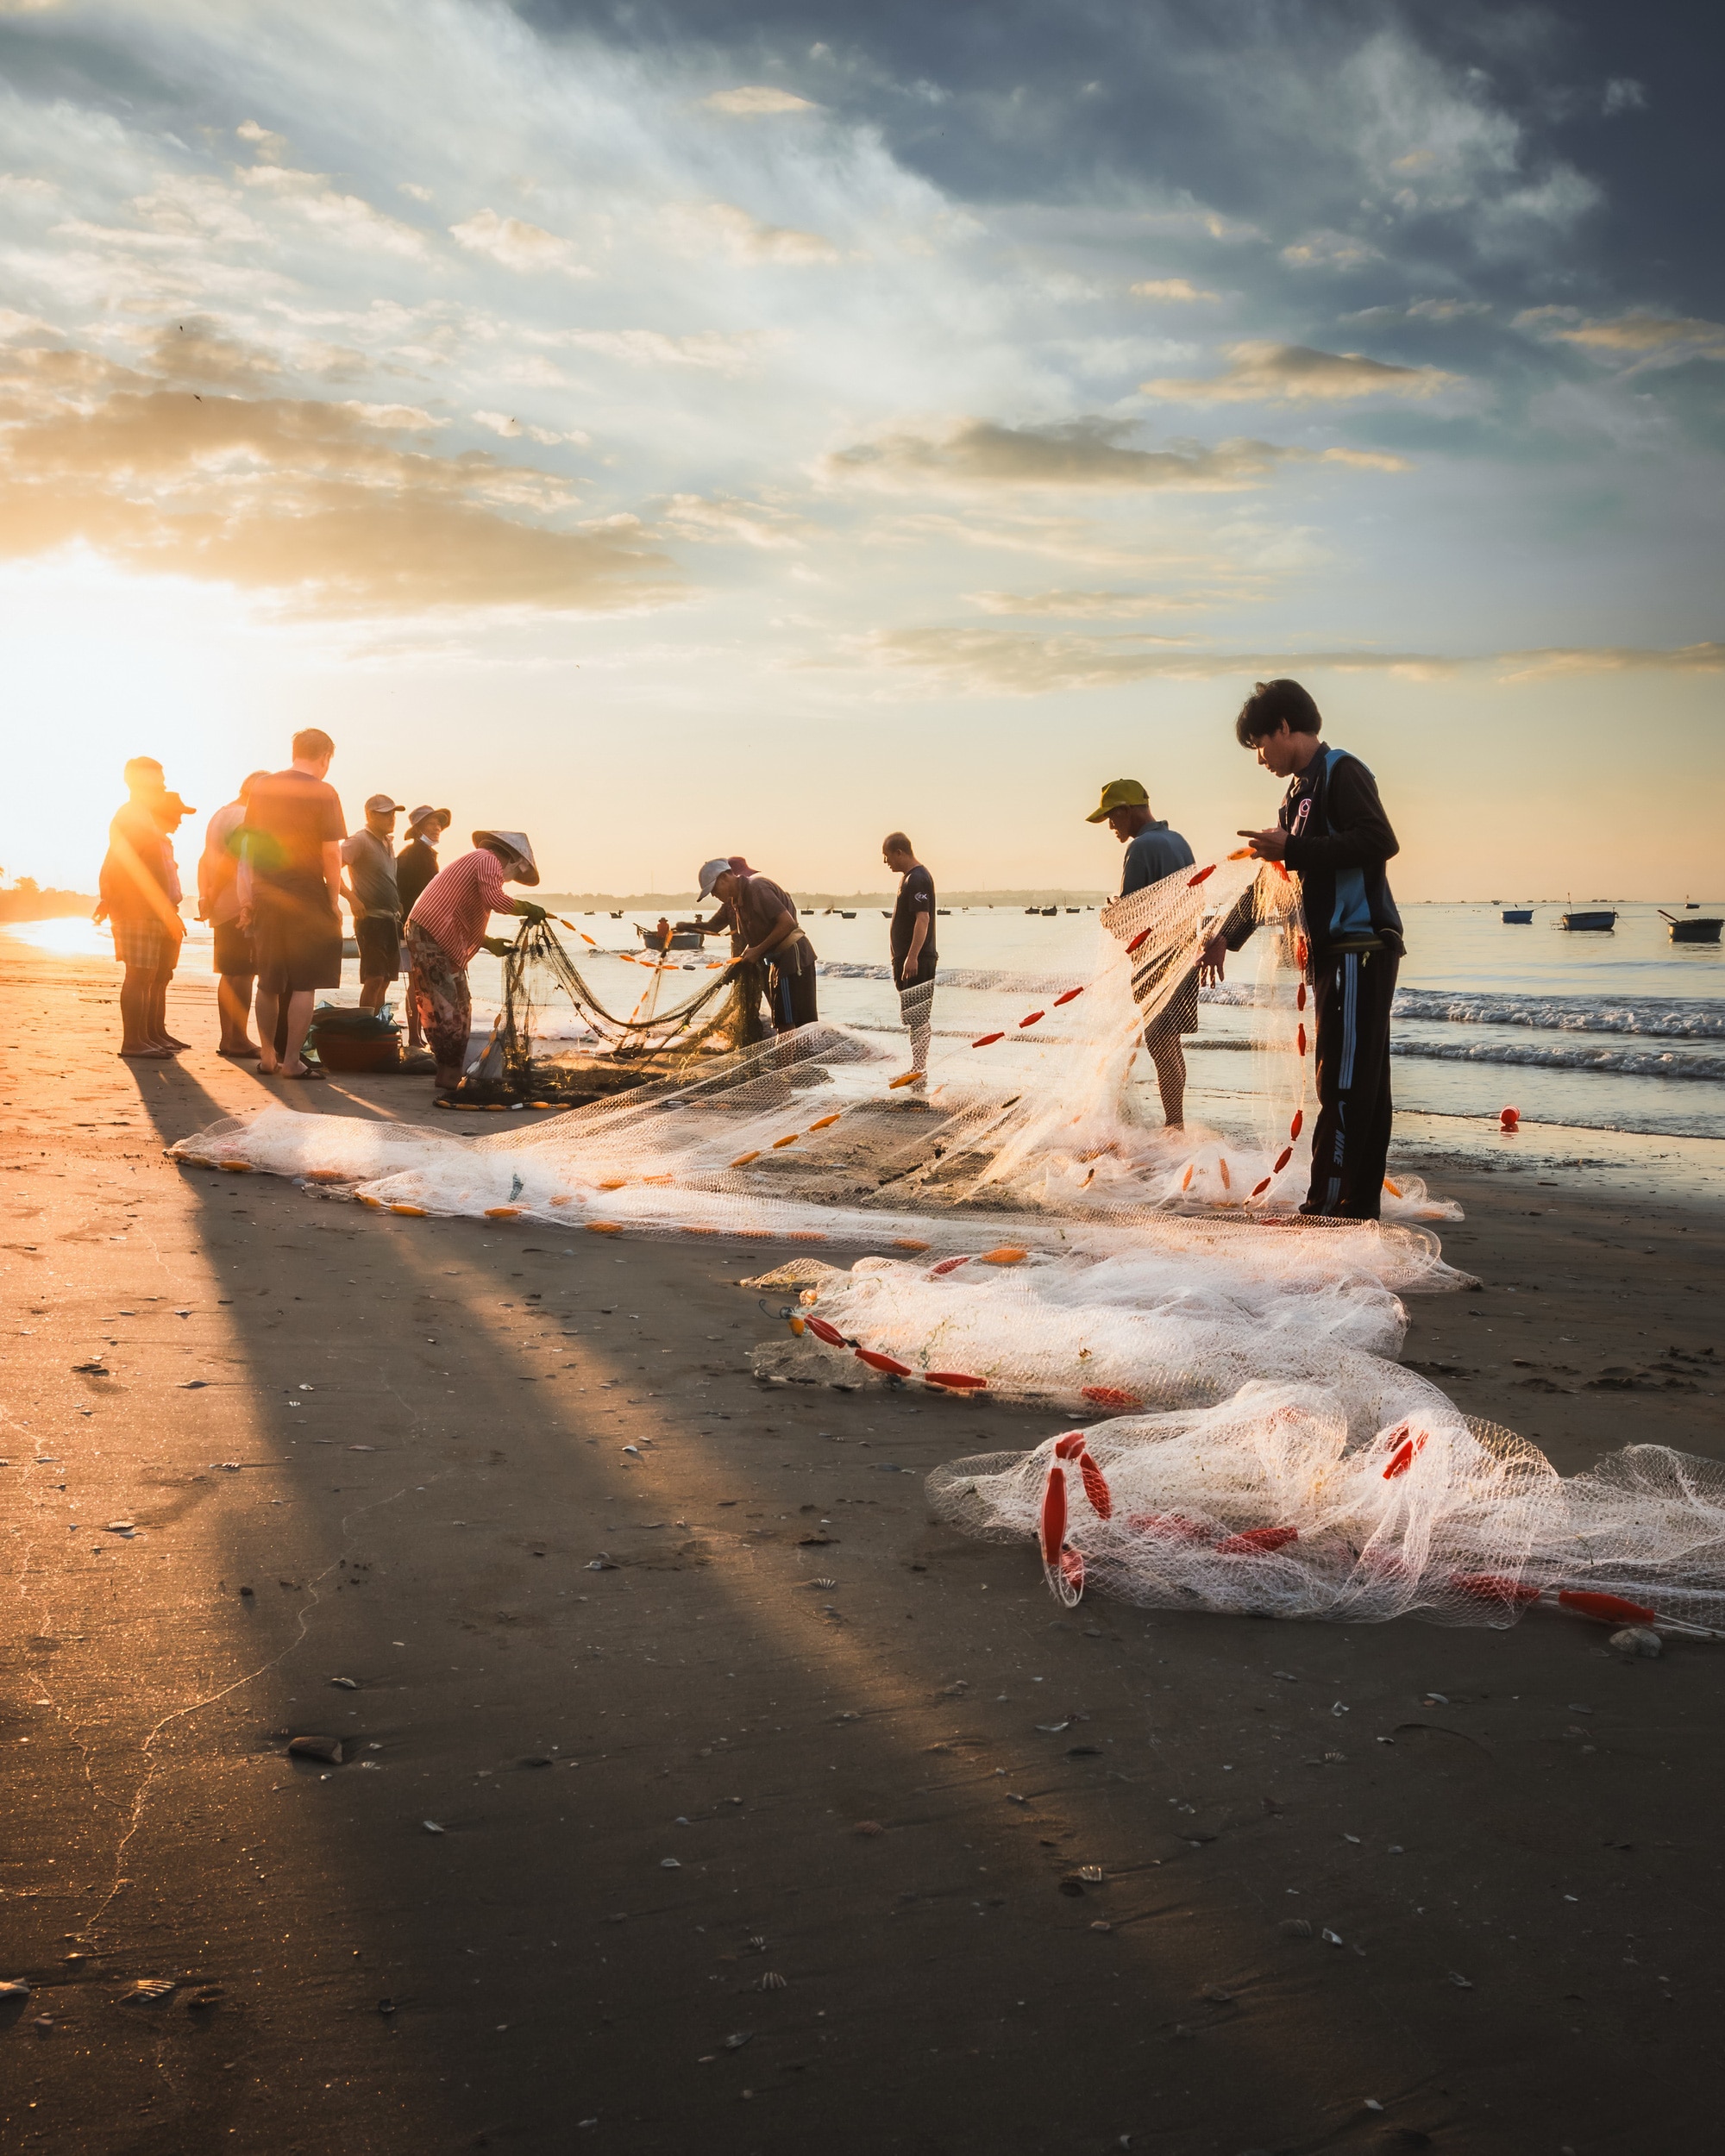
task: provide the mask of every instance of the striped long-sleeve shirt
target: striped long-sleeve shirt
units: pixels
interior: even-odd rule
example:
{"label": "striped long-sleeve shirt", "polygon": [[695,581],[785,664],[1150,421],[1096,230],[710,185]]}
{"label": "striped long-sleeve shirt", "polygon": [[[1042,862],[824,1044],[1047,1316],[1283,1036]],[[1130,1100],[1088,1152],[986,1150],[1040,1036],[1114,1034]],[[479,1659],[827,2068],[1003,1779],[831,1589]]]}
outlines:
{"label": "striped long-sleeve shirt", "polygon": [[513,903],[505,892],[503,866],[493,854],[482,848],[469,852],[439,871],[416,901],[409,919],[425,929],[459,965],[467,967],[486,935],[490,913],[511,912]]}

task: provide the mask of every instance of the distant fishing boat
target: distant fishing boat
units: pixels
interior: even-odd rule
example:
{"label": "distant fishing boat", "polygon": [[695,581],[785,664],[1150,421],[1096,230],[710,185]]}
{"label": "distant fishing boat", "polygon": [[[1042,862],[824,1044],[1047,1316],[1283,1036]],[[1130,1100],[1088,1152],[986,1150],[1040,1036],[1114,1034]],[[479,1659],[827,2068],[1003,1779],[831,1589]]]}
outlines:
{"label": "distant fishing boat", "polygon": [[1614,910],[1565,912],[1560,918],[1559,927],[1569,931],[1609,932],[1614,931],[1617,915]]}
{"label": "distant fishing boat", "polygon": [[1725,928],[1725,917],[1704,917],[1693,919],[1683,919],[1659,909],[1661,917],[1669,923],[1670,938],[1673,943],[1718,944],[1722,939],[1722,928]]}
{"label": "distant fishing boat", "polygon": [[655,950],[699,950],[702,948],[702,938],[698,932],[685,931],[681,933],[673,932],[668,938],[662,938],[656,930],[637,923],[635,928],[643,944]]}
{"label": "distant fishing boat", "polygon": [[856,918],[855,911],[846,911],[841,910],[839,918],[845,919],[853,919]]}
{"label": "distant fishing boat", "polygon": [[1534,912],[1533,907],[1519,908],[1513,907],[1502,909],[1502,918],[1504,924],[1529,924],[1533,922]]}
{"label": "distant fishing boat", "polygon": [[1039,909],[1042,918],[1051,918],[1057,916],[1059,910],[1057,906],[1049,906]]}

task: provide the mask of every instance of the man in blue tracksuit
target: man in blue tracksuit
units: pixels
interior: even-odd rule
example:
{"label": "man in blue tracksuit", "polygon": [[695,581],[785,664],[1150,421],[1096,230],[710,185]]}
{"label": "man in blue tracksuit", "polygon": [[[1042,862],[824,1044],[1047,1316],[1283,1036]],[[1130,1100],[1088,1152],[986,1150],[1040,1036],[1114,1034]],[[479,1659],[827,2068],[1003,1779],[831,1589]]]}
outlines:
{"label": "man in blue tracksuit", "polygon": [[[1369,769],[1353,755],[1320,742],[1321,716],[1310,695],[1297,681],[1280,680],[1257,685],[1235,722],[1237,737],[1266,770],[1291,780],[1273,829],[1242,832],[1261,860],[1281,860],[1301,878],[1315,1018],[1315,1070],[1319,1109],[1314,1132],[1312,1177],[1303,1213],[1364,1219],[1378,1218],[1392,1119],[1389,1031],[1397,970],[1404,949],[1402,925],[1385,876],[1385,863],[1400,850]],[[1226,951],[1239,949],[1252,931],[1249,912],[1238,908],[1204,948],[1201,976],[1220,980]]]}

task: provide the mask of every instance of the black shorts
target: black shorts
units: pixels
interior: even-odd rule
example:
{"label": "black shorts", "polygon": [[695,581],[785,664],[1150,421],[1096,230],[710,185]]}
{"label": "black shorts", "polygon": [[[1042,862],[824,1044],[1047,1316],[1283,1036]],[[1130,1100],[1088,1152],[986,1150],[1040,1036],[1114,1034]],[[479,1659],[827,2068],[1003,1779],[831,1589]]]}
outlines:
{"label": "black shorts", "polygon": [[342,932],[322,876],[258,884],[255,893],[254,936],[260,990],[269,996],[341,986]]}
{"label": "black shorts", "polygon": [[818,1016],[818,977],[812,956],[797,968],[768,964],[768,974],[769,1006],[775,1031],[781,1034],[816,1022]]}
{"label": "black shorts", "polygon": [[354,930],[358,948],[360,971],[361,981],[397,977],[401,972],[401,944],[399,924],[393,917],[367,915],[357,921]]}
{"label": "black shorts", "polygon": [[214,931],[214,968],[217,975],[244,977],[254,975],[257,968],[253,936],[235,920],[215,924]]}

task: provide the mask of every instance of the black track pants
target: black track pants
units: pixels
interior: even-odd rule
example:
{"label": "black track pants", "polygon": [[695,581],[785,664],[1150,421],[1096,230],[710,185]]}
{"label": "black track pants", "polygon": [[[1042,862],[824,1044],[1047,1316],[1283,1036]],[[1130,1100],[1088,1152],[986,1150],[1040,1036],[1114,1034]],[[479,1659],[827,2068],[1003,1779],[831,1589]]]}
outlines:
{"label": "black track pants", "polygon": [[1399,962],[1396,952],[1384,951],[1335,954],[1314,972],[1316,1075],[1319,1107],[1314,1138],[1312,1178],[1305,1213],[1365,1219],[1378,1218],[1392,1120],[1389,1050],[1390,1016]]}

